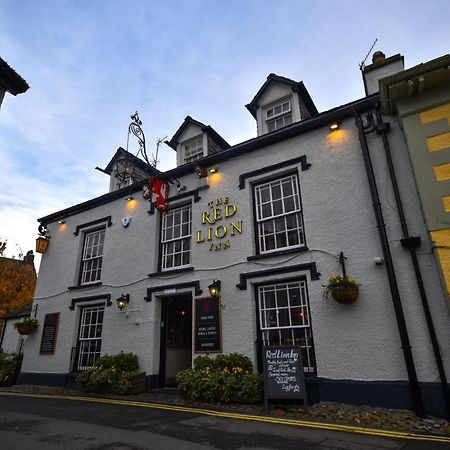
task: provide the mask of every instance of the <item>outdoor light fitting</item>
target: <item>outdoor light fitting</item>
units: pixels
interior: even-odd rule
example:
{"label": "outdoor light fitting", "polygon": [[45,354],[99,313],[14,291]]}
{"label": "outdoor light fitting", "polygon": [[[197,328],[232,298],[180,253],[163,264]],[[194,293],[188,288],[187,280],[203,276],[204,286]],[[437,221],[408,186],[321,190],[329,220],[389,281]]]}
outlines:
{"label": "outdoor light fitting", "polygon": [[41,223],[38,227],[38,230],[39,236],[36,240],[36,252],[41,253],[45,253],[47,250],[49,243],[50,236],[48,231],[44,225]]}
{"label": "outdoor light fitting", "polygon": [[62,218],[60,219],[59,219],[57,223],[60,224],[65,224],[65,220],[66,219]]}
{"label": "outdoor light fitting", "polygon": [[207,174],[206,168],[203,167],[199,165],[196,165],[194,169],[195,172],[198,176],[198,178],[204,178],[208,175]]}
{"label": "outdoor light fitting", "polygon": [[331,123],[329,127],[331,131],[337,131],[340,127],[340,122],[338,121],[335,121],[331,122]]}
{"label": "outdoor light fitting", "polygon": [[212,174],[217,173],[219,170],[219,166],[217,165],[215,166],[214,166],[210,168],[209,169],[209,173]]}
{"label": "outdoor light fitting", "polygon": [[49,244],[49,240],[48,238],[43,236],[39,236],[36,240],[36,252],[38,253],[42,253],[42,254],[46,252]]}
{"label": "outdoor light fitting", "polygon": [[221,289],[221,281],[219,280],[213,280],[213,282],[208,286],[211,297],[218,297],[220,293]]}
{"label": "outdoor light fitting", "polygon": [[128,294],[120,294],[122,295],[118,298],[116,300],[118,308],[122,311],[129,302],[129,299],[130,295]]}

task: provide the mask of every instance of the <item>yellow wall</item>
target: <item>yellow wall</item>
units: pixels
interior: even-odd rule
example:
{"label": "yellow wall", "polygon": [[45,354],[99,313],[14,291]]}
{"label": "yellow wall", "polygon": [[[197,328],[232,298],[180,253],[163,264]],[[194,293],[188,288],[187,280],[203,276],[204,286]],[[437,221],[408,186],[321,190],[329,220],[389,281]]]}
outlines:
{"label": "yellow wall", "polygon": [[[448,293],[450,293],[450,228],[430,231],[432,240],[435,246],[435,250],[441,269]],[[424,111],[420,115],[420,121],[424,126],[439,120],[446,119],[450,127],[450,102],[446,104]],[[448,152],[450,148],[450,131],[445,132],[426,137],[426,144],[429,152],[443,151]],[[433,169],[437,182],[444,182],[450,178],[450,162],[446,162],[442,164],[434,165]],[[450,212],[450,195],[442,195],[441,199],[445,212]],[[444,159],[450,160],[450,155],[446,153]]]}
{"label": "yellow wall", "polygon": [[447,292],[450,292],[450,229],[442,229],[444,230],[435,231],[431,232],[431,238],[434,243],[436,252],[438,257],[445,283],[447,288]]}

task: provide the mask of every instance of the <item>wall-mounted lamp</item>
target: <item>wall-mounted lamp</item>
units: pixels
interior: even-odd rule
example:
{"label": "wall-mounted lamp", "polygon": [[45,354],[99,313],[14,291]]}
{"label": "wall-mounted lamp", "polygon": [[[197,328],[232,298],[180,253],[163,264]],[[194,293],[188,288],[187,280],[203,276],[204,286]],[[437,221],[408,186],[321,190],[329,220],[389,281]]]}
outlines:
{"label": "wall-mounted lamp", "polygon": [[207,176],[207,172],[206,168],[203,167],[199,165],[196,165],[194,169],[195,173],[197,174],[199,178],[204,178]]}
{"label": "wall-mounted lamp", "polygon": [[185,185],[182,185],[178,179],[177,179],[173,180],[173,183],[175,183],[178,191],[178,192],[182,192],[186,190],[187,189]]}
{"label": "wall-mounted lamp", "polygon": [[219,167],[220,166],[216,165],[210,168],[209,169],[209,173],[212,174],[217,173],[219,171]]}
{"label": "wall-mounted lamp", "polygon": [[57,223],[60,224],[65,224],[65,220],[66,219],[62,218],[58,220]]}
{"label": "wall-mounted lamp", "polygon": [[36,252],[41,253],[45,253],[48,247],[49,243],[50,236],[48,231],[44,225],[40,224],[38,228],[39,237],[36,240]]}
{"label": "wall-mounted lamp", "polygon": [[36,252],[38,253],[42,253],[42,254],[46,252],[49,244],[49,240],[48,238],[43,236],[39,236],[36,240]]}
{"label": "wall-mounted lamp", "polygon": [[337,131],[340,127],[341,123],[340,122],[336,120],[336,121],[331,122],[329,126],[330,130],[333,131]]}
{"label": "wall-mounted lamp", "polygon": [[130,193],[126,198],[127,201],[132,201],[134,198]]}
{"label": "wall-mounted lamp", "polygon": [[219,296],[221,289],[221,281],[219,280],[213,280],[213,282],[208,286],[211,297],[215,297]]}
{"label": "wall-mounted lamp", "polygon": [[128,294],[120,294],[122,295],[118,298],[116,300],[118,308],[122,311],[129,302],[129,299],[130,295]]}

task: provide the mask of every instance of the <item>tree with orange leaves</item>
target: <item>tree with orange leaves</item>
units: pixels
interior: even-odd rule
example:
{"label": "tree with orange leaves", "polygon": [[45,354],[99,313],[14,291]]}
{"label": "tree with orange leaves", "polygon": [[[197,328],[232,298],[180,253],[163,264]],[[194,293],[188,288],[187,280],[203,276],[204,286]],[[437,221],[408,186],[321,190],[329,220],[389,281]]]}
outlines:
{"label": "tree with orange leaves", "polygon": [[[33,262],[32,252],[31,252],[22,260],[17,260],[0,256],[0,317],[11,311],[21,308],[32,303],[37,278]],[[6,247],[6,242],[0,242],[0,255],[2,255]]]}

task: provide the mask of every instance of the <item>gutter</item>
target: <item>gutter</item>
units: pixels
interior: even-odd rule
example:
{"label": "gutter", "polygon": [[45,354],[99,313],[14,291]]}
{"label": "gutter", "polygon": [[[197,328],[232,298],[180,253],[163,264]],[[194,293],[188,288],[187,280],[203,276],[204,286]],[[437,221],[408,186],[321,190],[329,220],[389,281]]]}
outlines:
{"label": "gutter", "polygon": [[[375,106],[379,100],[377,93],[372,95],[332,109],[314,117],[295,123],[276,131],[257,137],[236,145],[228,149],[203,158],[192,163],[186,164],[164,172],[159,172],[158,176],[166,180],[175,179],[185,175],[193,174],[195,165],[200,164],[207,167],[260,149],[299,135],[328,125],[333,121],[353,117],[355,113],[366,111]],[[129,194],[140,190],[147,180],[143,180],[116,191],[110,192],[103,195],[53,213],[38,219],[44,226],[61,218],[71,216],[110,202]],[[106,169],[100,171],[108,171],[108,166]],[[120,147],[116,154],[120,151]]]}

